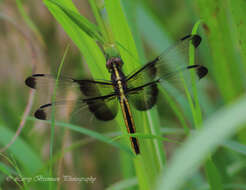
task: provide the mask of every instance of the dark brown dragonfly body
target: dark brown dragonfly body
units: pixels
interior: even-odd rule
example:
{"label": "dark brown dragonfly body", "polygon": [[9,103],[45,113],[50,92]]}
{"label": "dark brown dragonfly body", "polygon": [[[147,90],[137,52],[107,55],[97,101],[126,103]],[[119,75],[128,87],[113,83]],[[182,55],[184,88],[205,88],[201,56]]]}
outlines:
{"label": "dark brown dragonfly body", "polygon": [[[106,66],[111,75],[111,80],[107,81],[93,80],[79,80],[67,77],[61,77],[59,83],[68,85],[75,84],[76,88],[79,88],[82,96],[76,100],[76,103],[81,107],[86,108],[99,120],[108,121],[114,119],[117,114],[118,106],[117,102],[119,102],[127,129],[130,134],[136,133],[135,126],[130,107],[131,106],[140,111],[145,111],[151,109],[157,102],[159,92],[158,87],[158,83],[163,83],[167,82],[172,84],[179,81],[178,73],[184,73],[190,70],[195,70],[199,79],[203,78],[208,72],[207,68],[201,65],[192,65],[188,66],[181,63],[180,55],[188,54],[189,46],[193,45],[195,48],[199,46],[201,39],[199,35],[188,35],[174,46],[168,49],[163,53],[152,61],[147,63],[137,70],[129,75],[125,75],[122,70],[123,62],[120,57],[112,57],[107,60]],[[49,119],[52,105],[56,106],[65,105],[75,102],[74,100],[62,100],[40,106],[40,107],[34,114],[36,118],[44,120]],[[44,74],[36,74],[27,78],[25,82],[27,86],[38,90],[39,83],[54,83],[55,76]],[[130,137],[131,143],[135,153],[139,155],[140,149],[138,141],[136,137]]]}
{"label": "dark brown dragonfly body", "polygon": [[[136,132],[133,118],[131,112],[128,100],[126,95],[128,90],[127,85],[127,79],[122,70],[123,61],[120,58],[116,57],[112,58],[107,61],[106,65],[108,69],[111,74],[111,80],[113,84],[116,95],[117,94],[120,104],[125,123],[126,127],[127,127],[128,133],[132,134]],[[139,144],[136,138],[135,137],[131,137],[131,143],[134,150],[136,154],[140,154]]]}

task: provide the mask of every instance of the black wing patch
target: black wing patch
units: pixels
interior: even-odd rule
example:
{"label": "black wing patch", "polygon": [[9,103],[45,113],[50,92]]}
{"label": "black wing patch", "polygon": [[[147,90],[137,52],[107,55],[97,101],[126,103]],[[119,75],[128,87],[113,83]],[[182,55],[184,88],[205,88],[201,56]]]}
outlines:
{"label": "black wing patch", "polygon": [[141,111],[145,111],[150,109],[156,104],[158,97],[159,91],[157,85],[157,83],[160,81],[158,80],[150,83],[146,84],[145,85],[130,89],[127,90],[127,96],[129,100],[129,101],[137,110]]}
{"label": "black wing patch", "polygon": [[110,95],[102,97],[88,99],[84,100],[88,106],[89,110],[94,114],[97,119],[104,121],[109,121],[114,119],[117,114],[118,107],[117,98],[116,94],[111,94],[113,95]]}
{"label": "black wing patch", "polygon": [[111,95],[97,97],[93,98],[76,100],[70,100],[58,101],[40,106],[38,110],[37,109],[34,115],[37,119],[44,120],[50,120],[52,115],[52,106],[56,107],[56,112],[63,110],[60,108],[64,107],[63,108],[69,109],[69,107],[74,106],[72,116],[77,117],[79,117],[85,121],[85,120],[89,120],[88,116],[86,114],[89,112],[93,114],[98,120],[107,121],[113,120],[117,114],[118,110],[117,97],[115,94],[109,94]]}

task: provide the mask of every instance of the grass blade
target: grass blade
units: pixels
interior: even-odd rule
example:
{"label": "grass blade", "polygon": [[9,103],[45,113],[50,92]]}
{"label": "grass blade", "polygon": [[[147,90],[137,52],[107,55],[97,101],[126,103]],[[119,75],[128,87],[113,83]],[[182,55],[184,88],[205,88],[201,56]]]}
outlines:
{"label": "grass blade", "polygon": [[219,145],[222,142],[237,132],[237,131],[246,121],[245,115],[246,109],[246,96],[244,96],[238,100],[238,101],[223,109],[214,114],[211,118],[204,122],[202,129],[196,132],[196,134],[189,137],[182,147],[177,151],[167,169],[165,170],[165,174],[161,177],[159,182],[158,189],[178,190],[186,180],[194,171],[196,171],[203,161],[207,156],[209,152],[215,150]]}
{"label": "grass blade", "polygon": [[[85,32],[75,23],[73,19],[72,19],[66,14],[58,7],[48,0],[44,0],[44,2],[47,7],[56,19],[62,26],[68,35],[78,47],[83,55],[88,65],[90,70],[93,77],[99,79],[106,78],[106,79],[110,77],[107,70],[105,66],[106,61],[104,56],[102,52],[95,41]],[[77,10],[71,0],[66,0],[68,1],[60,1],[59,4],[60,4],[64,7],[68,8],[78,14],[79,14]]]}
{"label": "grass blade", "polygon": [[[22,169],[23,167],[22,173],[27,175],[31,176],[35,174],[35,172],[39,171],[43,166],[43,164],[38,155],[35,154],[35,153],[27,143],[20,138],[17,138],[15,142],[14,142],[12,146],[10,146],[8,150],[21,165]],[[3,145],[7,144],[11,138],[14,134],[13,132],[12,132],[7,128],[3,126],[0,126],[0,143]],[[24,152],[25,154],[22,153]]]}
{"label": "grass blade", "polygon": [[99,32],[100,32],[98,27],[92,23],[82,16],[74,11],[71,10],[67,8],[57,1],[55,0],[46,0],[52,3],[61,9],[64,13],[65,14],[82,30],[87,33],[87,35],[96,40],[102,43],[104,43],[104,39],[102,37]]}
{"label": "grass blade", "polygon": [[[54,159],[53,158],[53,150],[54,142],[55,130],[54,132],[55,126],[55,106],[52,106],[51,125],[50,145],[50,160]],[[59,81],[59,79],[64,62],[66,56],[69,49],[69,47],[68,45],[63,56],[60,64],[58,70],[55,83],[55,86],[52,97],[52,102],[55,102],[56,92]],[[49,174],[51,178],[53,176],[52,171],[52,165],[50,165],[49,170]],[[53,186],[53,182],[50,182],[50,189],[53,189],[52,184]]]}
{"label": "grass blade", "polygon": [[[69,123],[59,122],[55,122],[56,126],[58,126],[62,127],[67,128],[80,133],[91,137],[100,141],[111,145],[122,150],[127,153],[131,156],[135,156],[134,155],[131,150],[127,147],[123,145],[119,144],[121,143],[114,142],[111,138],[107,137],[106,136],[91,130],[84,128],[83,127],[74,125]],[[46,123],[51,123],[51,121],[42,121]],[[29,120],[37,120],[34,118],[29,118]]]}

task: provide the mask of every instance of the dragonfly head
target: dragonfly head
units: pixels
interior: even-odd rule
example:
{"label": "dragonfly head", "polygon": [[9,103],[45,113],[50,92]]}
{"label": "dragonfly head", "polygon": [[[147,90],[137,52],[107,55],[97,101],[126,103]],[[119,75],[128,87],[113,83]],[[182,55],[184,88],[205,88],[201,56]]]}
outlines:
{"label": "dragonfly head", "polygon": [[121,68],[123,64],[123,62],[121,58],[119,57],[112,57],[111,59],[110,57],[107,61],[106,66],[110,73],[111,73],[114,67]]}

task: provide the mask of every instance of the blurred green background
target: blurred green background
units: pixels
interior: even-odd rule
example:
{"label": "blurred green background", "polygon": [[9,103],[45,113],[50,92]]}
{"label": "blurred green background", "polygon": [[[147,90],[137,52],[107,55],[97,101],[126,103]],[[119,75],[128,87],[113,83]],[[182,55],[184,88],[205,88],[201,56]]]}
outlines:
{"label": "blurred green background", "polygon": [[[50,183],[41,182],[26,183],[20,182],[18,186],[13,180],[9,180],[5,177],[18,174],[27,177],[32,177],[40,175],[48,176],[49,168],[50,124],[28,118],[23,126],[22,125],[23,115],[30,99],[35,97],[30,112],[26,111],[30,116],[40,104],[48,102],[46,95],[51,93],[44,92],[36,96],[24,83],[25,78],[33,73],[56,73],[68,43],[70,47],[61,74],[81,78],[90,76],[86,58],[64,31],[64,29],[51,14],[43,2],[27,0],[7,1],[1,0],[0,5],[0,142],[2,148],[6,146],[17,132],[18,136],[14,143],[0,157],[0,185],[1,189],[96,189],[148,189],[143,179],[148,177],[148,171],[145,177],[139,174],[138,161],[131,158],[124,153],[109,145],[75,131],[64,128],[56,127],[53,148],[54,160],[51,164],[53,169],[53,176],[57,176],[92,177],[96,178],[95,183],[77,182],[54,182],[50,188]],[[199,103],[203,119],[197,121],[188,101],[184,94],[172,93],[158,107],[159,114],[155,114],[159,119],[157,135],[162,135],[182,143],[186,138],[184,130],[187,126],[191,129],[198,129],[202,122],[216,115],[217,111],[232,104],[245,94],[246,82],[246,37],[245,12],[243,8],[246,4],[243,0],[194,1],[188,0],[183,1],[173,0],[123,0],[121,5],[136,46],[140,60],[151,60],[180,38],[191,33],[193,26],[200,21],[198,33],[203,39],[198,51],[196,61],[209,69],[208,76],[198,83],[197,87]],[[246,189],[246,185],[236,186],[245,183],[246,172],[245,168],[246,140],[246,131],[235,128],[231,144],[219,147],[215,153],[207,155],[204,159],[210,160],[188,179],[181,189]],[[153,175],[155,180],[165,165],[167,160],[172,156],[180,145],[170,142],[160,142],[159,150],[163,161],[156,161],[155,157],[146,159],[151,163],[146,163],[144,158],[142,164],[148,165],[146,172],[152,166],[157,168]],[[82,16],[97,25],[97,21],[91,8],[90,1],[82,0],[73,2]],[[93,126],[86,128],[105,134],[108,138],[119,134],[119,127],[115,126]],[[95,1],[98,9],[102,16],[110,35],[115,35],[110,28],[111,21],[109,21],[104,5],[104,1]],[[61,154],[67,146],[72,148],[65,153]],[[164,166],[157,167],[156,162],[161,162]],[[104,67],[105,62],[95,63]],[[155,182],[148,183],[151,187]],[[22,131],[16,131],[22,126]],[[158,152],[152,147],[152,152]],[[67,0],[63,2],[71,2]]]}

